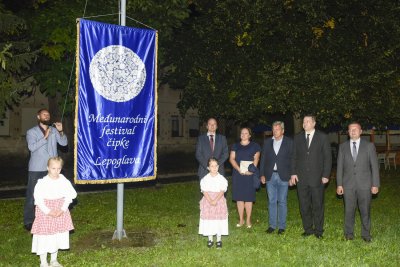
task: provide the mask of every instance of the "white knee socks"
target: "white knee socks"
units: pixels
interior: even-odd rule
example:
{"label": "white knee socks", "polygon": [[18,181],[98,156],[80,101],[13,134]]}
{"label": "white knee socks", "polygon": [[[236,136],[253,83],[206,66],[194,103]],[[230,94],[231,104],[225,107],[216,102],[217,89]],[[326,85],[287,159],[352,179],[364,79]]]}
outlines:
{"label": "white knee socks", "polygon": [[51,253],[51,262],[56,261],[57,261],[57,259],[58,251],[55,251],[57,252]]}
{"label": "white knee socks", "polygon": [[41,254],[40,257],[41,265],[46,266],[48,265],[47,258],[47,253],[43,254]]}

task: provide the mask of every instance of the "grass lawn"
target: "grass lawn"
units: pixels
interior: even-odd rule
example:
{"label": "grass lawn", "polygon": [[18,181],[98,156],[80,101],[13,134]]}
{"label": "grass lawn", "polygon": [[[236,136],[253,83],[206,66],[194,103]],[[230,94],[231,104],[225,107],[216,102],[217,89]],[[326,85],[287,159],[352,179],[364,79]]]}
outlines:
{"label": "grass lawn", "polygon": [[[129,239],[121,242],[111,242],[111,236],[116,227],[116,192],[84,194],[78,196],[78,203],[71,211],[76,230],[70,236],[71,250],[59,252],[59,262],[65,266],[400,266],[400,174],[395,171],[382,173],[382,184],[379,196],[372,201],[372,243],[365,243],[360,237],[360,221],[357,213],[355,233],[356,237],[354,241],[345,241],[343,235],[343,201],[336,198],[334,181],[327,187],[325,201],[325,231],[323,240],[318,240],[314,236],[303,238],[296,191],[290,189],[288,200],[288,221],[287,230],[283,236],[265,234],[268,221],[265,187],[257,193],[257,201],[254,207],[252,229],[236,228],[237,218],[235,204],[230,201],[230,191],[228,195],[230,236],[223,237],[223,248],[219,250],[206,248],[207,238],[198,235],[199,208],[198,203],[200,197],[197,182],[165,185],[160,187],[125,190],[124,226]],[[30,253],[31,243],[31,235],[22,226],[23,199],[0,201],[1,216],[0,221],[0,266],[39,266],[39,257]]]}

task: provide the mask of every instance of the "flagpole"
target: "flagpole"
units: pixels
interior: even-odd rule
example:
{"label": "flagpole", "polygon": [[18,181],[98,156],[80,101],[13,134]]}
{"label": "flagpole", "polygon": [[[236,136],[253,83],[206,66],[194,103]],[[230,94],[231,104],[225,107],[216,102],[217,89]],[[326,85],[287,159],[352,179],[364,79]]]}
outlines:
{"label": "flagpole", "polygon": [[[117,228],[114,233],[112,240],[116,239],[120,240],[123,238],[127,238],[126,232],[123,228],[123,216],[124,194],[124,183],[118,183],[117,186]],[[126,23],[126,0],[120,0],[120,25],[125,27]]]}

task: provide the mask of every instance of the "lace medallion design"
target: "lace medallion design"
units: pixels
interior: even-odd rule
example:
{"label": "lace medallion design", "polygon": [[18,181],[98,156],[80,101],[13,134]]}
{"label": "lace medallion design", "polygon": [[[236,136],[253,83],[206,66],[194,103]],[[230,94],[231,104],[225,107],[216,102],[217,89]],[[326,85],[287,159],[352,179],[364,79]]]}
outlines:
{"label": "lace medallion design", "polygon": [[98,93],[108,100],[116,102],[125,102],[130,100],[137,96],[143,88],[146,78],[146,70],[143,62],[138,55],[128,48],[120,45],[112,45],[104,48],[97,52],[91,61],[89,70],[90,78],[93,86]]}

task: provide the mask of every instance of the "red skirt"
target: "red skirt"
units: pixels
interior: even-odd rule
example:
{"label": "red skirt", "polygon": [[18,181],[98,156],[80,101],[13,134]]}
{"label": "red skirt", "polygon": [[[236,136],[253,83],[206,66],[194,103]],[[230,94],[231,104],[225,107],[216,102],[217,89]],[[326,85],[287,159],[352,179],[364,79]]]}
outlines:
{"label": "red skirt", "polygon": [[[66,232],[74,229],[74,228],[69,210],[66,211],[58,217],[54,217],[45,214],[40,210],[38,206],[36,206],[35,215],[35,219],[31,231],[32,234],[43,235],[50,235],[58,233]],[[63,205],[65,199],[61,199],[49,200],[45,199],[45,205],[51,210],[59,208]]]}

